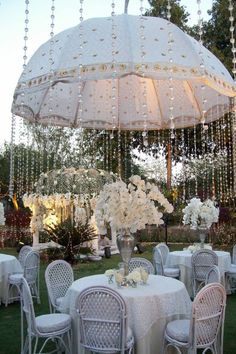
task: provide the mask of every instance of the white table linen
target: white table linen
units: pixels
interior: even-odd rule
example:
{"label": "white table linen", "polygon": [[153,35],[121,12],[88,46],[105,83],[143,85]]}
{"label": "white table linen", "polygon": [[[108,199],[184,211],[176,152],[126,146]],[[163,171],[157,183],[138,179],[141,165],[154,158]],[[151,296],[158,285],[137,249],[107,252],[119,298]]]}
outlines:
{"label": "white table linen", "polygon": [[0,303],[2,302],[4,303],[6,299],[6,294],[8,278],[9,274],[18,273],[23,273],[22,267],[21,266],[18,260],[13,256],[5,254],[0,254]]}
{"label": "white table linen", "polygon": [[[167,260],[166,262],[167,266],[179,266],[180,270],[180,279],[185,285],[191,297],[193,295],[192,282],[192,266],[191,262],[192,254],[189,250],[185,250],[183,251],[178,251],[170,252],[168,255]],[[229,269],[231,262],[231,257],[229,252],[219,251],[213,251],[217,254],[218,258],[218,265],[221,275],[221,277],[223,285],[225,285],[224,281],[225,277],[224,276],[225,272]]]}
{"label": "white table linen", "polygon": [[190,314],[191,302],[187,291],[183,283],[175,279],[154,275],[150,275],[148,281],[148,285],[138,285],[137,288],[128,287],[119,289],[115,284],[108,284],[108,280],[106,276],[102,275],[95,275],[79,279],[74,282],[68,291],[61,305],[60,310],[71,314],[73,319],[73,329],[74,337],[73,354],[79,354],[82,352],[80,347],[78,335],[78,316],[75,309],[75,301],[80,292],[87,287],[97,285],[106,285],[118,291],[124,298],[127,306],[128,316],[128,322],[133,332],[135,340],[135,353],[140,354],[161,354],[163,351],[163,339],[166,323],[171,320],[181,318]]}

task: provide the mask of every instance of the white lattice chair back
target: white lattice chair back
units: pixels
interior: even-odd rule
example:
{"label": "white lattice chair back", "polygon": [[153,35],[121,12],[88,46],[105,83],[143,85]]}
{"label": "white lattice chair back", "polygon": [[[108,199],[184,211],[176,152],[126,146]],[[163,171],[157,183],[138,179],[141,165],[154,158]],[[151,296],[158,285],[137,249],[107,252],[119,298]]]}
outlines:
{"label": "white lattice chair back", "polygon": [[126,305],[122,296],[116,291],[107,287],[99,286],[94,286],[86,289],[81,292],[76,301],[76,308],[78,312],[80,321],[80,329],[81,343],[83,347],[92,351],[102,353],[110,353],[119,352],[124,353],[126,348],[128,335],[130,338],[130,343],[128,349],[133,347],[133,337],[128,334]]}
{"label": "white lattice chair back", "polygon": [[24,276],[27,281],[29,285],[33,283],[36,283],[37,281],[39,269],[39,265],[40,261],[39,253],[35,251],[30,251],[27,255],[25,259],[24,272]]}
{"label": "white lattice chair back", "polygon": [[24,265],[27,254],[33,250],[31,246],[26,245],[22,247],[19,252],[18,259],[22,267],[23,269],[24,267]]}
{"label": "white lattice chair back", "polygon": [[223,340],[223,332],[224,320],[226,301],[226,293],[225,289],[221,284],[217,283],[211,283],[202,288],[196,296],[193,302],[192,309],[192,313],[190,325],[190,344],[195,348],[204,348],[212,346],[213,344],[217,345],[219,331],[222,330],[221,337],[222,342]]}
{"label": "white lattice chair back", "polygon": [[169,252],[169,249],[167,245],[164,243],[160,243],[155,247],[158,248],[160,251],[162,256],[163,264],[164,266],[166,263]]}
{"label": "white lattice chair back", "polygon": [[232,263],[235,264],[236,264],[236,245],[234,245],[232,255]]}
{"label": "white lattice chair back", "polygon": [[52,306],[54,310],[58,310],[59,304],[59,299],[62,299],[73,282],[74,278],[73,270],[70,264],[63,260],[56,260],[49,264],[45,272],[45,279],[48,292],[50,308],[52,312]]}
{"label": "white lattice chair back", "polygon": [[131,259],[129,263],[129,272],[132,272],[135,268],[139,268],[141,267],[147,270],[148,274],[154,274],[154,268],[151,262],[148,260],[144,258],[140,257],[131,258]]}
{"label": "white lattice chair back", "polygon": [[203,249],[204,250],[199,250],[193,253],[192,260],[191,259],[192,263],[193,276],[196,280],[201,281],[205,281],[207,273],[209,272],[210,268],[214,265],[218,265],[218,257],[215,252],[211,250]]}
{"label": "white lattice chair back", "polygon": [[27,322],[28,328],[31,331],[29,332],[37,333],[37,328],[35,318],[35,314],[34,309],[31,292],[29,287],[28,283],[25,278],[22,278],[21,289],[21,294],[22,308],[25,314]]}
{"label": "white lattice chair back", "polygon": [[155,270],[156,274],[164,276],[164,268],[162,256],[160,249],[156,247],[154,247],[153,252],[153,263]]}
{"label": "white lattice chair back", "polygon": [[215,265],[211,267],[206,276],[206,279],[205,284],[216,283],[220,283],[221,278],[220,271],[218,266]]}

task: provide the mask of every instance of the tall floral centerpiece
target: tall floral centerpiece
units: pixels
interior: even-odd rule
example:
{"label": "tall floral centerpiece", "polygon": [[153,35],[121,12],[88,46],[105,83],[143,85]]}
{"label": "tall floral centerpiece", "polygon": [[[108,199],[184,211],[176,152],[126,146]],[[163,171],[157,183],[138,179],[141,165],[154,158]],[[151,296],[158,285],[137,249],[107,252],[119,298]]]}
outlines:
{"label": "tall floral centerpiece", "polygon": [[125,265],[125,273],[128,274],[128,265],[135,243],[134,233],[138,230],[144,229],[147,224],[152,224],[159,225],[165,223],[162,219],[163,214],[158,209],[158,207],[162,206],[165,212],[171,213],[173,211],[173,207],[160,191],[156,185],[146,182],[136,175],[132,175],[129,180],[130,182],[128,185],[120,179],[120,181],[105,185],[98,197],[95,212],[96,223],[100,234],[107,234],[107,226],[109,225],[111,229],[117,233],[117,245]]}
{"label": "tall floral centerpiece", "polygon": [[205,240],[206,230],[210,228],[212,224],[218,222],[219,216],[219,208],[217,208],[212,200],[208,199],[202,202],[199,198],[192,198],[188,204],[183,210],[183,223],[186,225],[190,225],[190,229],[199,230],[200,232],[200,237],[201,245],[203,246]]}

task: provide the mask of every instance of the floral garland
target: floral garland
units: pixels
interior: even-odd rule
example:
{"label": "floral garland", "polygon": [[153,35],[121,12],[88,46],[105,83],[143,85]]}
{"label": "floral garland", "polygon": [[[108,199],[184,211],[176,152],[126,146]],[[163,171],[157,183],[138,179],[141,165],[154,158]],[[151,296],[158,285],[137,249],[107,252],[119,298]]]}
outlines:
{"label": "floral garland", "polygon": [[164,223],[162,219],[163,214],[158,211],[157,203],[162,206],[165,212],[170,213],[173,211],[173,207],[160,191],[156,185],[146,182],[136,175],[130,177],[128,186],[122,180],[111,184],[105,185],[98,198],[95,213],[95,218],[100,234],[105,234],[107,231],[107,225],[109,224],[112,230],[118,231],[125,228],[130,230],[132,233],[145,228],[146,224],[153,224],[158,225]]}
{"label": "floral garland", "polygon": [[190,225],[191,230],[192,229],[196,229],[200,227],[209,228],[210,228],[212,224],[218,222],[219,216],[219,208],[215,207],[214,202],[209,199],[208,199],[203,202],[198,198],[192,198],[188,204],[183,210],[183,224],[186,225]]}

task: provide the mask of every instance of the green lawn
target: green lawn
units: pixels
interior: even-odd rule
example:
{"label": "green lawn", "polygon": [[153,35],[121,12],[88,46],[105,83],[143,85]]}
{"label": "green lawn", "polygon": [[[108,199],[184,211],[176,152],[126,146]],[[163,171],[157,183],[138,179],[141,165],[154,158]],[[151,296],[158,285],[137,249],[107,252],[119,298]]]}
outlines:
{"label": "green lawn", "polygon": [[[7,308],[3,305],[0,306],[0,354],[16,354],[20,353],[20,308],[19,303],[9,304]],[[236,354],[236,342],[235,338],[236,324],[236,294],[228,296],[227,302],[225,326],[224,349],[225,354]],[[115,255],[108,259],[103,259],[99,262],[79,263],[73,267],[75,278],[76,279],[89,275],[103,273],[107,269],[117,267],[118,262],[121,260],[119,255]],[[40,279],[40,290],[41,304],[39,305],[35,304],[35,309],[36,315],[50,312],[49,311],[47,293],[44,278],[44,272],[48,262],[41,260]],[[15,249],[1,249],[0,252],[10,254],[16,255]],[[142,256],[151,260],[152,255],[150,247]],[[177,247],[173,245],[172,250],[177,249]]]}

